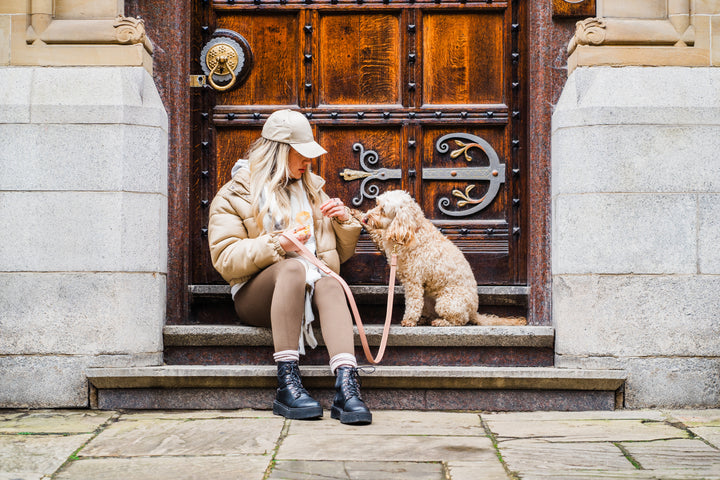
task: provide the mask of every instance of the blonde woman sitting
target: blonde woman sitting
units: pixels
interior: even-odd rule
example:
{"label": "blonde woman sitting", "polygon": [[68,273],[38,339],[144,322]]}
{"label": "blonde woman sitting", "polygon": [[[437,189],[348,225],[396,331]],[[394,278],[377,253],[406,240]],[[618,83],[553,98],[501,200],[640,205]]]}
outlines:
{"label": "blonde woman sitting", "polygon": [[370,424],[373,416],[361,398],[354,349],[352,319],[340,284],[297,254],[297,247],[280,233],[291,234],[335,272],[339,271],[340,264],[352,256],[362,227],[339,198],[330,199],[322,189],[325,180],[311,172],[311,160],[327,152],[314,140],[309,122],[301,113],[289,110],[273,112],[264,125],[261,136],[251,145],[247,161],[240,159],[233,169],[232,179],[219,190],[211,205],[208,230],[211,258],[216,269],[230,285],[236,312],[243,324],[271,327],[275,351],[274,359],[277,364],[278,390],[273,405],[273,413],[292,419],[309,419],[322,417],[322,406],[311,397],[302,385],[298,365],[305,343],[313,347],[317,345],[311,325],[316,310],[330,359],[329,364],[336,377],[334,398],[330,416],[347,424]]}

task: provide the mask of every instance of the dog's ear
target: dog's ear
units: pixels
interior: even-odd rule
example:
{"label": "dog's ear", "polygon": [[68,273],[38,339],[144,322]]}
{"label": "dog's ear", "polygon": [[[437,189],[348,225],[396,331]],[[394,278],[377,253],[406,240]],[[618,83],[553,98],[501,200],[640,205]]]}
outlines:
{"label": "dog's ear", "polygon": [[391,222],[387,229],[387,238],[393,242],[402,245],[406,245],[410,243],[414,240],[417,227],[412,209],[405,206],[398,206],[395,210],[395,216]]}

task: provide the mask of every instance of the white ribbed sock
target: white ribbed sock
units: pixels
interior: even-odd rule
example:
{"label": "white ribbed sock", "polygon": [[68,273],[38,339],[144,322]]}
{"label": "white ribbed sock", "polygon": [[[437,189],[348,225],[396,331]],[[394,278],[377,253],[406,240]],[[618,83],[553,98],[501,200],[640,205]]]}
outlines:
{"label": "white ribbed sock", "polygon": [[341,366],[351,366],[357,368],[358,365],[355,357],[353,354],[345,353],[341,353],[334,356],[330,359],[330,367],[333,373],[335,373],[336,369]]}
{"label": "white ribbed sock", "polygon": [[299,354],[298,350],[287,350],[274,353],[273,356],[275,362],[281,362],[299,361]]}

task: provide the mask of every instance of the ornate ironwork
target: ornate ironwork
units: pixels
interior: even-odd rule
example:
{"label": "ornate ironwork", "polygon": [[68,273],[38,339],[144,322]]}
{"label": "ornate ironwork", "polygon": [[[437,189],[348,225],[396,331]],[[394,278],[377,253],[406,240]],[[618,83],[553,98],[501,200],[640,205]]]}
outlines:
{"label": "ornate ironwork", "polygon": [[[450,152],[451,158],[456,158],[463,154],[466,161],[470,162],[472,158],[468,153],[471,148],[478,148],[485,153],[489,161],[489,167],[476,167],[456,169],[449,179],[479,181],[489,181],[490,185],[485,195],[476,199],[469,196],[475,185],[467,185],[464,192],[456,189],[451,192],[453,196],[460,198],[457,202],[457,206],[461,208],[472,204],[472,208],[457,211],[447,209],[452,203],[451,199],[443,196],[438,202],[438,207],[444,214],[455,217],[472,215],[487,207],[495,199],[501,184],[505,182],[505,164],[500,163],[498,155],[489,143],[480,137],[471,134],[461,133],[451,133],[440,138],[436,143],[436,148],[439,153],[448,153],[450,149],[449,141],[453,140],[459,148]],[[429,178],[423,171],[423,179]],[[462,140],[471,142],[467,144]]]}
{"label": "ornate ironwork", "polygon": [[359,161],[363,171],[348,169],[343,170],[340,174],[346,182],[363,178],[358,196],[350,200],[355,206],[359,206],[362,202],[364,198],[373,199],[377,197],[380,193],[380,188],[374,184],[367,185],[369,181],[376,180],[383,181],[391,179],[401,179],[401,169],[387,169],[385,168],[373,169],[367,165],[373,166],[377,165],[379,161],[379,156],[375,150],[366,150],[362,144],[358,142],[352,145],[352,150],[360,153]]}
{"label": "ornate ironwork", "polygon": [[[459,199],[456,204],[457,208],[472,207],[461,210],[447,210],[453,201],[443,196],[438,202],[438,207],[445,215],[457,217],[472,215],[487,207],[497,195],[501,184],[505,182],[505,164],[500,163],[498,155],[488,142],[477,136],[464,133],[451,133],[440,138],[436,143],[436,150],[442,154],[449,152],[451,158],[463,157],[468,163],[474,159],[469,152],[473,147],[483,151],[489,160],[489,165],[484,167],[450,168],[423,168],[421,180],[456,181],[476,182],[485,181],[490,182],[487,193],[478,199],[470,196],[477,184],[473,183],[466,186],[464,191],[454,189],[451,194]],[[379,162],[379,154],[373,150],[366,150],[361,143],[357,142],[352,146],[353,151],[360,153],[359,162],[362,170],[344,169],[339,175],[346,181],[362,180],[358,195],[350,201],[357,207],[366,199],[374,199],[381,193],[378,185],[368,183],[372,181],[384,181],[394,179],[401,179],[402,173],[401,169],[374,168]],[[449,141],[453,141],[460,148],[450,151]]]}

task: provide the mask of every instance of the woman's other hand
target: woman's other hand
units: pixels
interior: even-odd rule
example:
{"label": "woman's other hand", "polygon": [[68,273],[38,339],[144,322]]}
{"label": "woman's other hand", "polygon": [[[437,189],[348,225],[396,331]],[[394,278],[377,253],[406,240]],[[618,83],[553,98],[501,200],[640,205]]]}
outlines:
{"label": "woman's other hand", "polygon": [[310,227],[300,227],[293,229],[285,230],[284,235],[280,235],[278,241],[283,249],[287,252],[295,252],[300,249],[292,242],[285,237],[285,235],[290,235],[297,239],[300,242],[304,244],[309,240],[310,236]]}
{"label": "woman's other hand", "polygon": [[342,201],[338,198],[334,198],[329,200],[320,206],[321,213],[326,216],[331,218],[335,218],[340,221],[344,222],[349,220],[350,216]]}

